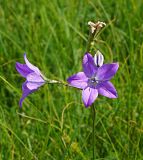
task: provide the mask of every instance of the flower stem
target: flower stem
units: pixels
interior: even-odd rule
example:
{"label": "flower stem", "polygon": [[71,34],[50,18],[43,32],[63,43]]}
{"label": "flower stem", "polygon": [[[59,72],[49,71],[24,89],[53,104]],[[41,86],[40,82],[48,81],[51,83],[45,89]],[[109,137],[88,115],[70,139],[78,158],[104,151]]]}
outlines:
{"label": "flower stem", "polygon": [[[101,29],[105,26],[107,25],[103,22],[97,21],[99,22],[94,23],[90,21],[89,20],[88,24],[90,28],[88,41],[87,44],[87,50],[85,51],[90,52],[92,44],[92,42],[94,42],[95,37],[96,37]],[[93,160],[94,160],[95,156],[95,151],[94,153],[95,149],[94,147],[95,145],[95,113],[96,115],[95,110],[94,103],[91,107],[92,111],[91,109],[92,114],[92,118],[93,122],[92,127],[92,137],[93,151]]]}
{"label": "flower stem", "polygon": [[87,45],[87,52],[89,52],[91,47],[91,43],[92,43],[95,35],[95,31],[94,33],[90,33],[92,32],[90,31]]}
{"label": "flower stem", "polygon": [[93,151],[93,160],[94,160],[95,156],[95,146],[94,148],[95,144],[95,118],[96,114],[94,104],[91,106],[92,110],[92,122],[93,120],[92,127],[92,137]]}
{"label": "flower stem", "polygon": [[[79,89],[79,88],[77,88],[73,86],[72,86],[66,82],[64,81],[57,80],[53,80],[46,78],[45,80],[47,84],[55,84],[59,85],[57,84],[61,85],[74,88]],[[82,89],[80,89],[80,90],[81,90]]]}

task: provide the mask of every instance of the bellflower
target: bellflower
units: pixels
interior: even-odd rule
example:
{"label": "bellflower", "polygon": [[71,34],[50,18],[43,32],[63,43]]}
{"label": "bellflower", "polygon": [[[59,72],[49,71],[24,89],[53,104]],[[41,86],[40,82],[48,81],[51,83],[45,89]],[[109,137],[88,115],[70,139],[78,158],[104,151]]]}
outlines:
{"label": "bellflower", "polygon": [[105,96],[109,98],[117,98],[117,93],[115,88],[111,82],[110,81],[117,71],[119,66],[119,64],[118,63],[104,64],[103,63],[104,58],[102,54],[98,51],[97,52],[94,57],[94,59],[90,53],[86,53],[83,58],[83,72],[78,72],[78,73],[73,75],[67,79],[68,83],[72,86],[77,88],[82,89],[82,99],[85,106],[87,107],[91,106],[98,96],[98,94]]}
{"label": "bellflower", "polygon": [[19,102],[20,107],[22,107],[22,103],[23,101],[27,96],[35,91],[45,83],[44,77],[38,68],[29,62],[26,56],[26,54],[24,54],[24,59],[26,64],[22,64],[18,62],[16,62],[16,69],[20,74],[22,77],[26,78],[26,80],[22,85],[22,91],[23,93],[21,98]]}

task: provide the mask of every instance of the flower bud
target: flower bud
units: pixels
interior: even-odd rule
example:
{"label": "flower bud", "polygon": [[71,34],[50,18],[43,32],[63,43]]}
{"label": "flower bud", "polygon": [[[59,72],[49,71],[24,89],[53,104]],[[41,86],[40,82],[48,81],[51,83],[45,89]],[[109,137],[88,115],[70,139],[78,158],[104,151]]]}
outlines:
{"label": "flower bud", "polygon": [[97,67],[101,67],[103,64],[104,58],[101,52],[98,50],[95,55],[94,58],[94,62]]}

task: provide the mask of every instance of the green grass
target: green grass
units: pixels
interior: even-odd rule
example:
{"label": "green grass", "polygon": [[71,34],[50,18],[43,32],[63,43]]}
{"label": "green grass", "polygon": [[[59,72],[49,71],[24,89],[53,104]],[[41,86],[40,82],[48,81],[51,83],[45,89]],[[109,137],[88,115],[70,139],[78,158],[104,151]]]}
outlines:
{"label": "green grass", "polygon": [[65,1],[63,0],[28,0],[24,1],[12,0],[1,0],[0,3],[0,159],[5,160],[86,160],[92,159],[92,121],[91,108],[87,109],[82,104],[80,91],[78,90],[56,85],[46,85],[31,95],[24,101],[23,108],[19,109],[18,103],[21,95],[21,85],[25,80],[16,72],[15,65],[16,60],[23,63],[23,53],[26,51],[29,61],[39,67],[47,78],[64,80],[74,73],[81,71],[82,58],[86,49],[86,44],[88,37],[88,31],[87,22],[91,20],[94,21],[101,20],[107,23],[106,27],[99,36],[95,45],[95,49],[100,49],[104,55],[106,63],[114,61],[118,61],[120,65],[119,70],[112,81],[116,87],[118,92],[119,98],[114,100],[100,96],[95,102],[96,110],[95,149],[96,160],[143,160],[143,22],[142,13],[143,4],[142,0],[135,1],[131,0],[120,0],[116,1],[112,0],[80,0],[82,1],[72,0]]}

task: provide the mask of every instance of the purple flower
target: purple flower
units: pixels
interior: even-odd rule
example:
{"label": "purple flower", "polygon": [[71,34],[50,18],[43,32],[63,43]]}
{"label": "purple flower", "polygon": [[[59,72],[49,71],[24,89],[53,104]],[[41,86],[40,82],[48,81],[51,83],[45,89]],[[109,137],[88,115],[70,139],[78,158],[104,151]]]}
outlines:
{"label": "purple flower", "polygon": [[30,63],[27,58],[25,53],[24,55],[24,59],[26,64],[22,64],[18,62],[16,62],[16,69],[20,74],[22,77],[26,78],[26,80],[22,85],[22,89],[23,93],[21,98],[19,102],[20,107],[22,107],[22,103],[25,98],[30,94],[37,90],[40,86],[44,85],[45,82],[44,77],[38,68]]}
{"label": "purple flower", "polygon": [[86,107],[91,106],[92,104],[98,96],[98,94],[105,96],[109,98],[117,98],[117,94],[116,90],[113,85],[109,80],[114,76],[118,69],[119,65],[118,63],[104,64],[103,63],[103,59],[104,61],[103,55],[98,51],[94,58],[93,58],[91,54],[87,53],[84,55],[83,60],[83,71],[73,75],[67,79],[68,83],[72,86],[77,88],[82,89],[82,99]]}

